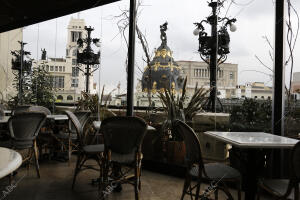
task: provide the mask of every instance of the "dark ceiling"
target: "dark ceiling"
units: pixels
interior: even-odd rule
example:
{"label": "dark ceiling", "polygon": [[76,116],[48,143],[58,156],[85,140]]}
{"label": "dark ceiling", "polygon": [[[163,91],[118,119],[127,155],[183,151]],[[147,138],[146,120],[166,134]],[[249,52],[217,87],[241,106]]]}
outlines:
{"label": "dark ceiling", "polygon": [[33,24],[55,18],[84,10],[118,1],[120,0],[0,0],[1,5],[0,8],[0,33],[21,27]]}

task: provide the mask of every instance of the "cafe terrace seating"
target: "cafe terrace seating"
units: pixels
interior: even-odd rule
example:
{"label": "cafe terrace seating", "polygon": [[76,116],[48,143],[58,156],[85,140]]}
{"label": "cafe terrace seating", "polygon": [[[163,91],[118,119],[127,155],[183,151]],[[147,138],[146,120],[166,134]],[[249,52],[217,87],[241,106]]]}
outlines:
{"label": "cafe terrace seating", "polygon": [[[147,126],[146,122],[142,119],[137,117],[129,117],[117,116],[103,120],[101,127],[101,131],[104,135],[105,153],[105,159],[104,179],[105,183],[110,181],[107,180],[111,178],[114,183],[120,188],[119,184],[128,183],[134,185],[135,199],[138,200],[139,198],[139,191],[141,188],[141,167],[142,155],[141,148],[143,140],[147,130]],[[101,193],[105,188],[105,184],[102,184],[103,187],[99,188]],[[112,172],[108,174],[110,170]],[[129,174],[132,173],[133,175]]]}
{"label": "cafe terrace seating", "polygon": [[[229,199],[233,199],[226,184],[229,182],[235,183],[238,190],[238,200],[241,200],[241,176],[239,172],[235,169],[229,166],[223,164],[217,163],[212,163],[204,164],[202,159],[202,155],[200,146],[200,142],[193,129],[183,122],[177,119],[174,123],[175,130],[183,136],[186,146],[186,176],[182,193],[181,200],[183,200],[186,193],[192,197],[195,196],[195,199],[199,199],[201,194],[200,193],[200,186],[204,181],[211,182],[218,182],[217,188],[215,192],[215,198],[218,199],[218,190],[220,189],[225,192]],[[192,178],[196,179],[197,184],[192,186]]]}
{"label": "cafe terrace seating", "polygon": [[23,158],[23,163],[27,162],[29,168],[29,166],[31,161],[34,156],[34,160],[37,176],[40,178],[39,164],[38,159],[38,149],[36,139],[41,128],[46,120],[46,116],[44,113],[38,112],[17,112],[19,113],[15,113],[9,120],[8,123],[10,135],[12,139],[12,148],[16,150],[21,150],[28,149],[28,156],[25,158]]}
{"label": "cafe terrace seating", "polygon": [[259,187],[261,191],[258,192],[258,196],[257,200],[261,199],[260,198],[260,194],[262,190],[266,191],[272,195],[275,199],[290,199],[299,200],[300,175],[300,142],[298,142],[293,148],[290,154],[289,167],[290,171],[289,172],[290,176],[289,179],[264,179],[260,180],[259,185]]}
{"label": "cafe terrace seating", "polygon": [[[62,143],[64,148],[68,153],[68,160],[70,161],[71,156],[72,152],[77,151],[78,149],[78,142],[77,131],[71,120],[69,120],[68,127],[69,132],[59,131],[59,132],[56,136],[57,139]],[[83,135],[82,141],[83,139],[85,142],[86,137],[85,130],[85,126],[87,123],[90,117],[91,113],[90,111],[77,111],[73,113],[77,118],[78,119],[83,130],[82,136]]]}
{"label": "cafe terrace seating", "polygon": [[[83,129],[82,125],[78,119],[75,115],[75,114],[70,111],[65,111],[69,118],[69,122],[73,125],[75,129],[77,134],[77,138],[79,143],[77,155],[77,160],[74,172],[74,175],[72,185],[72,189],[74,189],[77,176],[78,175],[80,171],[87,169],[93,169],[99,171],[101,171],[102,154],[104,151],[104,146],[103,144],[91,145],[86,145],[84,140]],[[85,162],[90,159],[92,159],[96,161],[99,167],[100,168],[96,168],[93,166],[89,165],[85,165]]]}

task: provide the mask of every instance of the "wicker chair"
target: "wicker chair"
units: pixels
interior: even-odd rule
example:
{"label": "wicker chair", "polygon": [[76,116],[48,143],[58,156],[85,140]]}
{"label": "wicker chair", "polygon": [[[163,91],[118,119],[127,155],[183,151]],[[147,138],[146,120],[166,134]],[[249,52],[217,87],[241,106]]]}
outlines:
{"label": "wicker chair", "polygon": [[[241,176],[239,172],[235,169],[231,167],[224,164],[218,163],[212,163],[204,164],[201,153],[200,142],[193,129],[183,122],[179,120],[175,120],[173,124],[174,129],[183,137],[186,145],[186,176],[182,193],[181,200],[183,200],[185,195],[186,194],[190,195],[191,199],[195,198],[196,200],[200,198],[205,199],[203,194],[200,195],[200,186],[203,181],[210,182],[218,182],[218,184],[214,191],[215,199],[218,199],[218,191],[221,190],[227,195],[228,199],[233,199],[233,198],[228,189],[226,183],[231,182],[237,184],[238,192],[238,199],[241,200]],[[192,186],[191,180],[196,178],[196,185]],[[196,188],[196,192],[192,192],[195,190]]]}
{"label": "wicker chair", "polygon": [[[101,165],[102,155],[104,151],[104,146],[103,144],[91,145],[86,145],[84,140],[83,129],[82,125],[78,119],[75,115],[75,114],[69,111],[65,111],[69,118],[69,122],[73,125],[76,131],[77,135],[78,143],[79,143],[78,148],[77,160],[76,164],[75,169],[72,186],[72,190],[75,186],[76,178],[80,171],[84,170],[85,169],[93,169],[99,171],[101,171]],[[88,165],[84,165],[85,163],[88,159],[92,159],[96,161],[100,168],[96,168],[92,166]]]}
{"label": "wicker chair", "polygon": [[[41,130],[37,139],[37,143],[39,148],[40,157],[44,155],[43,152],[43,150],[44,148],[46,153],[49,148],[49,159],[50,159],[53,152],[54,141],[53,134],[52,125],[48,119],[45,123]],[[45,114],[47,117],[47,115],[51,115],[51,111],[47,108],[42,106],[30,106],[28,109],[29,112],[41,112]]]}
{"label": "wicker chair", "polygon": [[46,115],[44,113],[38,112],[18,112],[9,119],[8,124],[10,133],[12,140],[12,148],[18,150],[28,149],[28,156],[22,160],[24,161],[22,162],[28,162],[28,168],[33,156],[34,156],[37,175],[40,179],[39,165],[38,158],[38,151],[37,147],[36,138],[40,130],[46,119]]}
{"label": "wicker chair", "polygon": [[21,105],[17,106],[12,112],[12,116],[13,115],[20,113],[26,112],[30,110],[28,109],[32,106],[30,105]]}
{"label": "wicker chair", "polygon": [[290,155],[290,159],[289,168],[290,175],[289,179],[265,179],[259,180],[258,187],[259,185],[258,190],[257,199],[259,200],[261,191],[263,190],[267,192],[272,195],[274,199],[286,200],[288,199],[299,200],[300,192],[299,194],[300,180],[300,140],[293,148]]}
{"label": "wicker chair", "polygon": [[47,115],[51,115],[51,111],[47,108],[42,106],[30,106],[28,109],[28,111],[33,112],[44,112],[46,116]]}
{"label": "wicker chair", "polygon": [[[105,154],[105,169],[103,174],[105,178],[101,180],[107,181],[110,177],[113,182],[117,184],[128,183],[134,185],[135,195],[135,200],[139,199],[139,191],[141,188],[140,175],[141,177],[141,165],[142,155],[141,150],[142,142],[147,130],[147,125],[144,120],[136,117],[126,117],[116,116],[102,120],[100,132],[104,134]],[[135,172],[133,174],[129,175],[132,170]],[[125,168],[123,167],[127,167],[125,171],[121,171]],[[112,169],[111,174],[109,174],[110,169]],[[101,186],[106,185],[104,184],[100,184]],[[103,190],[100,188],[100,192]]]}
{"label": "wicker chair", "polygon": [[[69,163],[70,164],[71,153],[78,150],[78,139],[76,127],[73,124],[71,120],[69,120],[68,126],[69,132],[59,132],[56,136],[62,143],[66,143],[68,145],[63,145],[63,147],[67,150]],[[81,139],[84,141],[85,141],[85,137],[84,128],[86,125],[90,117],[91,113],[90,111],[77,111],[73,113],[77,118],[83,130],[83,132],[82,134],[84,138]]]}

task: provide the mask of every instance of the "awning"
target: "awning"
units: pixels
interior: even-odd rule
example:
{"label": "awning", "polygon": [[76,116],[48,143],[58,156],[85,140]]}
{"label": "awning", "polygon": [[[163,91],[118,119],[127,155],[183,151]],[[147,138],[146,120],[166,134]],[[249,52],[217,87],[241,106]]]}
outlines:
{"label": "awning", "polygon": [[77,12],[115,2],[120,0],[66,0],[5,0],[0,0],[1,5],[0,8],[0,33],[21,27],[52,19]]}

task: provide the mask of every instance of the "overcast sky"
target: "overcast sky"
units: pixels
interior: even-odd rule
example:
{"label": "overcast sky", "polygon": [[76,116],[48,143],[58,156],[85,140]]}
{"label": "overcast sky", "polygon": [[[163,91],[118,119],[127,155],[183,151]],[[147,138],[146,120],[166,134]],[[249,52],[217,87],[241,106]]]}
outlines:
{"label": "overcast sky", "polygon": [[[270,74],[270,71],[264,67],[255,58],[255,54],[262,59],[266,64],[272,68],[272,63],[268,53],[269,48],[262,36],[267,36],[273,44],[274,28],[274,6],[271,0],[236,0],[231,5],[229,10],[227,16],[236,18],[237,31],[229,34],[231,38],[230,49],[231,53],[228,56],[227,62],[238,64],[238,83],[261,81],[269,85],[272,85],[272,78],[264,73]],[[185,1],[177,0],[143,0],[142,12],[139,17],[138,22],[139,27],[146,35],[151,52],[161,44],[159,26],[168,20],[168,45],[173,51],[174,60],[187,60],[202,61],[197,53],[198,45],[198,38],[191,33],[195,30],[194,22],[199,22],[209,16],[211,9],[207,4],[207,0],[189,0]],[[85,19],[86,25],[94,27],[96,31],[92,32],[92,37],[96,37],[101,38],[102,44],[102,63],[100,75],[100,85],[104,84],[110,89],[116,87],[120,80],[122,90],[125,91],[126,85],[126,73],[125,64],[127,49],[124,41],[119,32],[114,16],[119,15],[122,9],[129,9],[129,0],[122,0],[122,1],[80,12],[80,18]],[[32,52],[33,59],[40,58],[41,48],[46,48],[49,57],[65,57],[65,52],[67,37],[67,26],[71,17],[77,18],[77,13],[25,27],[24,32],[23,40],[28,43],[25,49]],[[143,53],[139,41],[136,38],[136,64],[143,70],[146,64],[142,61]],[[300,71],[299,61],[300,63],[300,46],[298,41],[295,48],[295,55],[294,72]],[[221,10],[220,17],[224,16],[231,1],[228,1]],[[298,13],[300,9],[300,0],[291,0]],[[292,17],[293,23],[295,32],[297,19],[293,13]],[[136,69],[135,74],[137,78],[141,78],[142,74]],[[93,81],[98,82],[98,73],[97,71]],[[287,68],[286,75],[287,80],[289,77],[289,68]]]}

